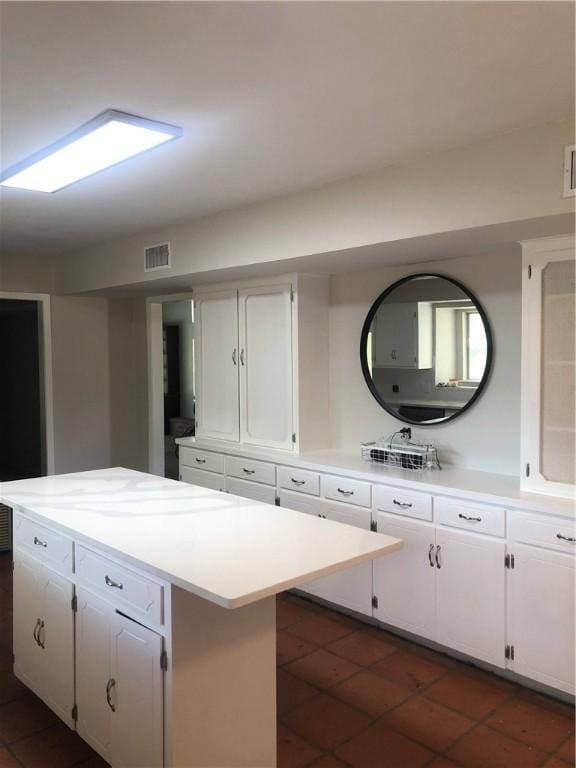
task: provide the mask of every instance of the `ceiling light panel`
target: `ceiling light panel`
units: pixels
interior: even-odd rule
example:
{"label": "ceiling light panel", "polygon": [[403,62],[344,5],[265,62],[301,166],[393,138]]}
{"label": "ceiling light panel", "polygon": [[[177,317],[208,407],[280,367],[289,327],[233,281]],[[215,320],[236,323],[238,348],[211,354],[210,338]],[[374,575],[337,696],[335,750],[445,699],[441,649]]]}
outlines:
{"label": "ceiling light panel", "polygon": [[3,172],[0,178],[0,186],[52,193],[148,150],[182,136],[182,128],[143,118],[114,110],[108,110],[57,142]]}

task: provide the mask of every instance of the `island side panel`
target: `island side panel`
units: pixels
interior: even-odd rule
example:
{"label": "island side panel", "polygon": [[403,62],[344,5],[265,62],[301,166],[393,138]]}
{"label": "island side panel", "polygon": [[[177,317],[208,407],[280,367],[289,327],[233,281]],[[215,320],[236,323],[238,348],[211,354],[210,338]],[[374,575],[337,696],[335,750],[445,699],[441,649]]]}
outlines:
{"label": "island side panel", "polygon": [[171,586],[172,634],[166,695],[167,715],[167,765],[172,768],[272,768],[276,765],[276,596],[270,597],[244,607],[230,610],[218,606],[177,587]]}

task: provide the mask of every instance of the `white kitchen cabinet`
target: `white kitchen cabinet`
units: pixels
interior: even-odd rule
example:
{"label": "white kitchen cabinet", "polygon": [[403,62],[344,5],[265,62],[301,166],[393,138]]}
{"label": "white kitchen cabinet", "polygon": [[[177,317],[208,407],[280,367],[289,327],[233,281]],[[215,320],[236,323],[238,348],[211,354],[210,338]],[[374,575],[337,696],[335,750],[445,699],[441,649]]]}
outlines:
{"label": "white kitchen cabinet", "polygon": [[198,470],[190,467],[180,466],[179,480],[190,484],[223,492],[225,489],[225,479],[224,475],[202,470]]}
{"label": "white kitchen cabinet", "polygon": [[426,369],[432,367],[432,311],[430,302],[407,302],[405,303],[384,303],[378,311],[372,331],[372,363],[374,367],[393,368]]}
{"label": "white kitchen cabinet", "polygon": [[240,438],[242,443],[276,448],[291,449],[293,442],[292,315],[292,285],[288,283],[270,286],[261,286],[239,290]]}
{"label": "white kitchen cabinet", "polygon": [[436,570],[436,640],[441,644],[500,667],[504,667],[505,635],[505,542],[474,534],[453,531],[439,527],[436,532],[436,545],[435,560],[438,566]]}
{"label": "white kitchen cabinet", "polygon": [[112,712],[111,750],[114,768],[163,768],[163,673],[160,663],[163,638],[142,625],[115,612],[113,619],[111,657],[111,675],[106,686]]}
{"label": "white kitchen cabinet", "polygon": [[73,726],[74,688],[74,625],[72,600],[74,591],[73,584],[64,577],[17,549],[15,553],[14,586],[14,624],[15,674],[29,687],[68,725]]}
{"label": "white kitchen cabinet", "polygon": [[573,498],[576,479],[575,431],[576,427],[576,369],[575,346],[576,312],[576,264],[574,258],[574,236],[567,236],[523,242],[522,323],[522,390],[521,394],[522,454],[522,486],[526,490]]}
{"label": "white kitchen cabinet", "polygon": [[[299,589],[312,595],[365,615],[372,615],[372,563],[363,563],[334,574],[317,579],[300,586]],[[280,491],[280,505],[295,510],[368,530],[370,529],[371,516],[369,510],[363,510],[347,505],[317,499],[303,493]]]}
{"label": "white kitchen cabinet", "polygon": [[429,524],[381,512],[374,512],[378,532],[401,538],[405,544],[402,549],[385,557],[373,560],[374,591],[379,605],[374,610],[374,617],[383,622],[433,640],[436,632],[435,537],[435,528]]}
{"label": "white kitchen cabinet", "polygon": [[264,485],[260,483],[243,480],[232,477],[226,477],[226,489],[228,493],[250,499],[270,504],[275,504],[276,500],[276,489],[268,485]]}
{"label": "white kitchen cabinet", "polygon": [[508,664],[510,669],[526,677],[572,694],[575,692],[575,626],[574,621],[575,579],[574,575],[575,559],[572,555],[515,543],[511,548],[514,558],[514,567],[508,570],[509,625],[508,630],[510,657]]}
{"label": "white kitchen cabinet", "polygon": [[106,691],[111,669],[111,643],[114,609],[110,604],[83,588],[78,588],[77,594],[76,639],[76,695],[78,707],[78,732],[107,762],[111,762],[111,710],[107,701]]}
{"label": "white kitchen cabinet", "polygon": [[233,441],[239,441],[239,425],[238,412],[239,390],[238,367],[239,360],[238,339],[238,307],[237,290],[196,291],[194,296],[195,318],[196,432],[197,436]]}

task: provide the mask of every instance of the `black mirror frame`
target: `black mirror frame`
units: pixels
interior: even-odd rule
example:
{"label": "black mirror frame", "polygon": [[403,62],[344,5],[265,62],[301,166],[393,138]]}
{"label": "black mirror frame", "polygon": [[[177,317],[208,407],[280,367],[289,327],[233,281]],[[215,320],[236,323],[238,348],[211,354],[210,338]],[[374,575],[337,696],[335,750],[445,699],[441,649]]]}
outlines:
{"label": "black mirror frame", "polygon": [[[473,293],[455,279],[436,273],[416,273],[402,278],[395,282],[379,295],[372,305],[363,324],[360,342],[360,357],[362,372],[367,385],[372,395],[382,408],[399,421],[421,427],[428,427],[441,426],[457,418],[467,411],[476,401],[486,386],[492,370],[494,353],[492,332],[485,310]],[[462,291],[474,304],[483,321],[487,343],[486,363],[484,373],[475,392],[465,406],[457,412],[441,420],[429,423],[416,421],[400,416],[383,400],[375,386],[369,371],[366,350],[368,334],[375,315],[381,303],[389,294],[402,285],[415,279],[424,278],[438,278],[448,281]]]}

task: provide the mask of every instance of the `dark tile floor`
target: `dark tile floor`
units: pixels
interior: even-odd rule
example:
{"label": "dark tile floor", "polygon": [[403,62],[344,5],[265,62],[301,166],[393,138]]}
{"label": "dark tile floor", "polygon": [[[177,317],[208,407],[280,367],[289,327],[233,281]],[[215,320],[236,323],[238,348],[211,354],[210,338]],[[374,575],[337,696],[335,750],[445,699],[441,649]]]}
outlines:
{"label": "dark tile floor", "polygon": [[[574,708],[341,615],[294,596],[283,595],[278,602],[278,768],[423,768],[568,768],[574,765]],[[13,677],[11,670],[11,561],[9,555],[0,555],[0,768],[106,768],[102,760]]]}

